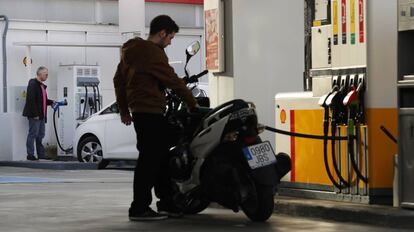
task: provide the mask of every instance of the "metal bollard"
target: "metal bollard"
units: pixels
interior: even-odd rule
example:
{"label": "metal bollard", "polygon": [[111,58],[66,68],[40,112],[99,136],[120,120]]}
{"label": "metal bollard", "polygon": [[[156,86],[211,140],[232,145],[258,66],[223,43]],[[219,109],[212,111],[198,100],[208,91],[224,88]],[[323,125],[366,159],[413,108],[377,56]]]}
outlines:
{"label": "metal bollard", "polygon": [[398,154],[395,154],[394,157],[394,171],[393,188],[393,207],[398,207],[400,206],[399,197],[399,187],[398,162]]}

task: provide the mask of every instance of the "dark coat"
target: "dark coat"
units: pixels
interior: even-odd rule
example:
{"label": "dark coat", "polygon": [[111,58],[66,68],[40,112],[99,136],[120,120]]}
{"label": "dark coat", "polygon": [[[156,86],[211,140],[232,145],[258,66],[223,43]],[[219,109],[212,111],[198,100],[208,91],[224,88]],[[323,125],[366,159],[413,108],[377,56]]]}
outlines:
{"label": "dark coat", "polygon": [[185,82],[177,76],[173,68],[169,65],[167,56],[163,48],[150,41],[137,38],[128,41],[123,45],[122,50],[121,60],[119,64],[113,80],[114,84],[117,103],[118,103],[121,115],[125,115],[129,113],[129,108],[132,112],[151,113],[162,114],[165,110],[166,106],[165,87],[172,89],[192,108],[196,106],[196,101],[191,92],[186,86]]}
{"label": "dark coat", "polygon": [[[44,119],[46,122],[47,115],[44,115],[43,100],[42,91],[41,87],[42,83],[35,78],[34,78],[30,80],[29,81],[27,89],[27,93],[25,106],[23,112],[23,116],[30,118],[39,117],[39,119]],[[48,99],[46,95],[46,103],[47,105],[51,105],[53,104],[53,100]],[[44,86],[45,90],[47,87],[45,84]]]}

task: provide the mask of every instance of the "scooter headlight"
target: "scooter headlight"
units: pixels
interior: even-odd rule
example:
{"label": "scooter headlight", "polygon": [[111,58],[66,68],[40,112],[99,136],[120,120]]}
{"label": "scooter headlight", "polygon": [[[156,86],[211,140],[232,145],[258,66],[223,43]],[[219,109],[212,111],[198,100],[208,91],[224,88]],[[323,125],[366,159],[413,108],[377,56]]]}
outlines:
{"label": "scooter headlight", "polygon": [[225,135],[223,140],[225,141],[232,142],[236,141],[238,138],[239,132],[237,131],[232,131],[234,132],[230,132]]}

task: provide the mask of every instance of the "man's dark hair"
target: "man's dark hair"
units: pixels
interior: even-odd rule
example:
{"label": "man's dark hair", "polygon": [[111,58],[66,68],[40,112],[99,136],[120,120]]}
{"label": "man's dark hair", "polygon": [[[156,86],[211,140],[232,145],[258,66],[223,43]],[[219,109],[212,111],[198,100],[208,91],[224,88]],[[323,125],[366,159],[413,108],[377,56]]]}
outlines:
{"label": "man's dark hair", "polygon": [[178,33],[179,31],[179,27],[172,18],[167,15],[159,15],[152,20],[150,26],[150,35],[154,35],[159,32],[163,30],[168,34],[174,33]]}

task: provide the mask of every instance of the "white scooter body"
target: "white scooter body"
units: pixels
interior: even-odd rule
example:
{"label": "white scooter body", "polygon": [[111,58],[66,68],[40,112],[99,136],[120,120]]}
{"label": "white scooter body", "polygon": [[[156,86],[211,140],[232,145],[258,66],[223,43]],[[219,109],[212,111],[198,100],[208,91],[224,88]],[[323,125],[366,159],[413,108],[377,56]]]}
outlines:
{"label": "white scooter body", "polygon": [[[180,192],[184,194],[187,193],[196,187],[200,185],[200,171],[203,164],[205,160],[222,141],[224,129],[229,121],[231,113],[229,114],[221,118],[220,119],[220,114],[224,111],[232,107],[234,105],[227,105],[213,114],[208,117],[201,122],[203,124],[202,129],[193,139],[190,145],[190,151],[195,159],[195,163],[192,170],[191,175],[189,179],[182,182],[177,182]],[[245,111],[247,110],[255,114],[254,108],[251,107],[240,110]]]}

